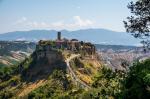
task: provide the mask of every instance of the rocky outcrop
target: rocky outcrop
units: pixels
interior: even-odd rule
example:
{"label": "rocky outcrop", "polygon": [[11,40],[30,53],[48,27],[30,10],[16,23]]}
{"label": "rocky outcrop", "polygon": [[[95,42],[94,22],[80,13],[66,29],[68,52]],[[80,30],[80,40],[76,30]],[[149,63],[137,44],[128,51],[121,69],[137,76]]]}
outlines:
{"label": "rocky outcrop", "polygon": [[32,54],[31,59],[32,57],[32,61],[29,66],[28,70],[24,71],[25,76],[24,74],[25,79],[36,80],[38,77],[38,79],[42,79],[46,77],[48,77],[48,75],[49,75],[54,71],[52,70],[59,69],[66,70],[66,66],[63,55],[62,54],[60,51],[53,50],[49,51],[39,50],[41,51],[36,51]]}
{"label": "rocky outcrop", "polygon": [[44,58],[47,59],[47,60],[48,63],[46,63],[50,65],[56,63],[58,61],[64,61],[64,58],[61,52],[55,50],[51,50],[49,51],[36,51],[36,60],[39,61]]}

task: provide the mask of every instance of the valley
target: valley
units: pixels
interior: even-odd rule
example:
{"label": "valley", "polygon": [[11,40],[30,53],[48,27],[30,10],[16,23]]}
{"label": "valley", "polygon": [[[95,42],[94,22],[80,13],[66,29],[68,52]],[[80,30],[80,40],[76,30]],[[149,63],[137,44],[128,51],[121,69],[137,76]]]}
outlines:
{"label": "valley", "polygon": [[141,47],[128,46],[114,45],[97,45],[97,52],[101,59],[99,60],[103,61],[104,64],[114,70],[116,69],[119,70],[123,70],[127,71],[132,64],[133,63],[137,61],[142,61],[147,59],[150,58],[150,51],[144,52],[143,48]]}
{"label": "valley", "polygon": [[26,58],[30,56],[31,53],[35,50],[35,46],[36,44],[31,42],[23,41],[0,41],[0,67],[5,66],[9,66],[16,65],[18,64]]}

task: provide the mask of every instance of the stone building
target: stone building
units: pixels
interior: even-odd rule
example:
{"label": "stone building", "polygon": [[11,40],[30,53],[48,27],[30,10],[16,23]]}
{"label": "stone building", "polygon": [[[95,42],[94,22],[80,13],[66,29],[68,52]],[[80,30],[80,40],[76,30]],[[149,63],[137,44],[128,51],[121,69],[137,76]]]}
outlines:
{"label": "stone building", "polygon": [[82,53],[90,55],[95,54],[95,52],[96,50],[94,45],[89,42],[78,41],[77,39],[70,39],[72,40],[65,39],[61,39],[61,32],[58,32],[57,37],[57,39],[53,41],[49,40],[46,41],[40,40],[37,46],[36,45],[36,50],[39,51],[43,51],[58,50],[66,50],[71,51],[75,53]]}

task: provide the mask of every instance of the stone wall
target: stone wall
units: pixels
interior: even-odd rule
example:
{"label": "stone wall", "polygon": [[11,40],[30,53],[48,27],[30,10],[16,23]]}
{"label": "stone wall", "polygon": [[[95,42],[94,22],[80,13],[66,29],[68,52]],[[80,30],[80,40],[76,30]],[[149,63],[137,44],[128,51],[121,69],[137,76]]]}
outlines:
{"label": "stone wall", "polygon": [[44,51],[38,51],[36,52],[37,60],[38,61],[39,59],[39,62],[41,58],[44,58],[48,60],[48,64],[52,64],[58,61],[62,61],[64,59],[62,53],[58,51],[52,50],[46,51],[42,50]]}
{"label": "stone wall", "polygon": [[39,50],[50,51],[54,49],[57,50],[61,49],[62,50],[67,50],[77,53],[75,52],[80,53],[81,53],[81,52],[86,54],[91,55],[95,54],[96,50],[94,45],[90,43],[83,42],[81,41],[82,42],[76,41],[40,41],[36,48],[36,50]]}

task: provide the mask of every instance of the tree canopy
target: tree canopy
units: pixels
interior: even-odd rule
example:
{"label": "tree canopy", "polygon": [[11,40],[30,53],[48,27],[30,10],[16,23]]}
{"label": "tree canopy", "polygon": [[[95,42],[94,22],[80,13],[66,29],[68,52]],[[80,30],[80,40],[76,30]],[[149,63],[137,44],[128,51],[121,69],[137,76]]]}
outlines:
{"label": "tree canopy", "polygon": [[127,21],[124,21],[125,27],[127,32],[131,33],[135,38],[139,38],[143,40],[141,42],[146,48],[150,49],[150,37],[149,39],[150,35],[150,0],[139,0],[135,2],[130,2],[127,7],[130,9],[132,16],[128,17],[127,16]]}

